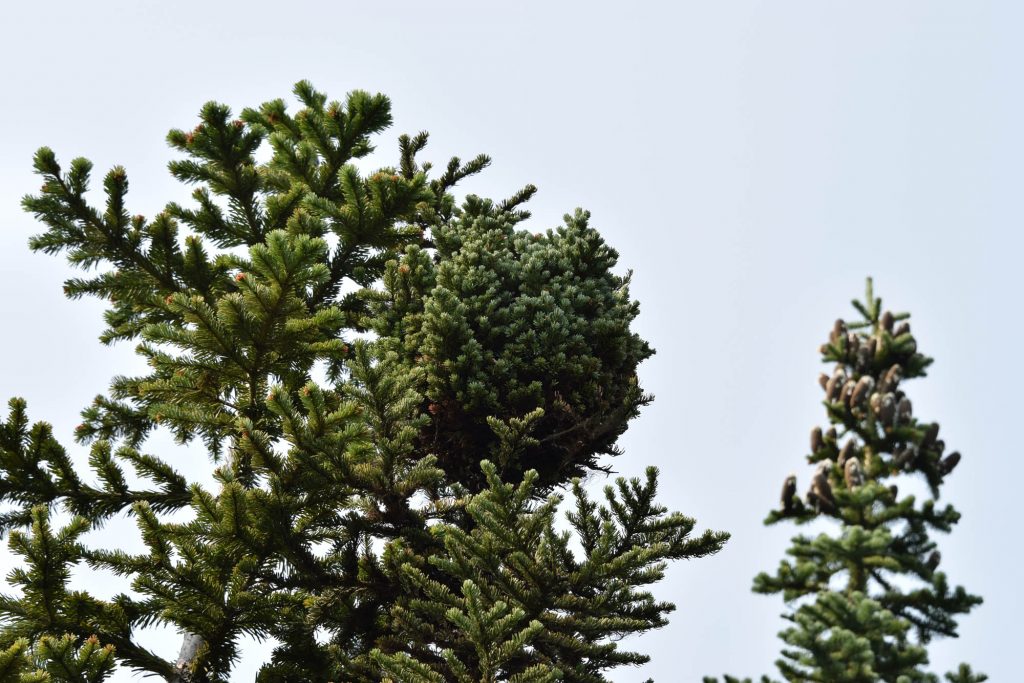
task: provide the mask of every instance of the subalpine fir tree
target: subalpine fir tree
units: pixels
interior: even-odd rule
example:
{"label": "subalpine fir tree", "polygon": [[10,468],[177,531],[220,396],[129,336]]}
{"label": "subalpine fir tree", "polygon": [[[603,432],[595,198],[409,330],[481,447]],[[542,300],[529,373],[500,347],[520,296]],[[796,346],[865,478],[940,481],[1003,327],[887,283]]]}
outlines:
{"label": "subalpine fir tree", "polygon": [[[228,107],[210,102],[193,131],[171,131],[168,142],[185,156],[169,165],[173,176],[197,187],[191,208],[172,203],[152,219],[128,214],[127,175],[117,167],[104,177],[105,208],[87,201],[91,164],[76,158],[65,171],[46,147],[34,159],[44,186],[23,205],[48,227],[30,245],[94,272],[65,282],[67,296],[95,295],[110,301],[102,342],[133,341],[152,369],[142,376],[121,376],[85,410],[75,438],[90,445],[91,474],[82,473],[45,423],[30,424],[23,401],[15,399],[0,430],[0,499],[10,504],[0,523],[25,565],[9,577],[21,594],[0,599],[0,681],[101,681],[116,663],[170,681],[228,681],[242,635],[277,640],[258,681],[604,681],[608,669],[647,660],[616,645],[621,636],[660,627],[673,607],[648,593],[670,559],[701,557],[722,548],[726,533],[693,534],[694,522],[655,503],[656,474],[610,486],[601,505],[587,498],[577,478],[599,468],[647,397],[638,386],[636,369],[652,351],[629,327],[637,312],[626,279],[612,274],[617,258],[580,211],[543,235],[518,230],[532,186],[499,203],[472,197],[457,207],[450,188],[489,164],[487,157],[450,161],[439,174],[418,159],[427,135],[400,136],[398,165],[364,174],[354,164],[372,150],[371,137],[391,124],[389,100],[360,91],[334,103],[303,81],[294,90],[303,108],[292,115],[280,99],[232,118]],[[143,453],[146,437],[157,427],[169,428],[181,443],[201,438],[214,461],[216,488],[190,482],[176,469],[173,456]],[[136,519],[146,552],[87,547],[80,535],[122,512]],[[133,592],[104,600],[69,586],[72,569],[81,563],[129,578]],[[185,635],[177,662],[139,645],[138,630],[154,624],[172,625]],[[557,489],[573,482],[576,504],[566,532],[556,527]],[[63,529],[50,524],[54,507],[71,515]],[[258,162],[256,152],[268,143],[270,161]]]}
{"label": "subalpine fir tree", "polygon": [[[837,320],[821,349],[822,361],[834,365],[832,373],[819,376],[829,426],[811,430],[809,463],[815,466],[805,498],[799,496],[795,474],[784,481],[780,508],[768,514],[766,525],[788,521],[803,524],[824,518],[835,523],[834,532],[796,536],[774,576],[763,572],[754,579],[754,592],[781,595],[794,609],[784,617],[793,624],[779,634],[786,646],[776,664],[784,680],[797,683],[934,683],[940,679],[929,671],[927,645],[936,637],[957,637],[957,618],[982,602],[961,587],[950,588],[932,532],[949,532],[961,516],[951,505],[937,506],[940,488],[961,460],[958,451],[947,453],[937,424],[915,416],[906,382],[924,376],[933,359],[920,353],[905,313],[884,312],[868,278],[865,301],[852,301],[861,319],[855,322]],[[976,683],[988,679],[965,664],[944,678],[952,683]],[[911,478],[922,481],[930,495],[923,498],[900,491],[899,484]],[[727,675],[725,683],[741,683]]]}

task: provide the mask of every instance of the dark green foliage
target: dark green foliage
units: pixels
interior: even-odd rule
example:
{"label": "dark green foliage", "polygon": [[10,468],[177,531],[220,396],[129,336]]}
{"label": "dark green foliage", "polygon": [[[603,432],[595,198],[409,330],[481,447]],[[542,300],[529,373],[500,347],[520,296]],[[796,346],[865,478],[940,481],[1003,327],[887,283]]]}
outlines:
{"label": "dark green foliage", "polygon": [[[92,164],[77,158],[65,174],[51,151],[43,147],[36,155],[35,168],[44,179],[41,195],[24,198],[24,206],[50,228],[32,239],[32,248],[50,253],[66,252],[70,261],[84,267],[103,265],[109,268],[91,278],[68,280],[64,289],[70,297],[92,294],[111,300],[103,341],[143,338],[141,353],[151,359],[154,372],[146,377],[115,379],[110,397],[98,397],[79,430],[79,438],[124,438],[136,445],[157,422],[163,422],[183,439],[201,435],[216,454],[232,432],[234,417],[262,418],[262,400],[270,383],[281,380],[290,392],[298,391],[319,359],[336,377],[345,346],[339,335],[342,326],[355,327],[366,306],[355,293],[338,297],[345,281],[366,287],[378,279],[392,254],[410,244],[428,244],[423,233],[451,210],[451,199],[443,194],[456,178],[478,171],[489,162],[484,156],[462,166],[456,159],[443,177],[432,181],[411,157],[425,142],[413,149],[403,144],[402,164],[416,171],[401,175],[387,168],[363,178],[351,163],[373,150],[368,137],[390,124],[390,104],[383,96],[354,91],[345,103],[331,102],[303,81],[295,89],[305,108],[292,117],[277,100],[232,120],[227,107],[209,102],[200,113],[201,122],[192,132],[171,131],[168,141],[189,158],[170,163],[172,173],[183,182],[198,185],[195,210],[172,204],[154,218],[129,217],[124,206],[128,185],[125,169],[115,168],[106,175],[107,211],[94,210],[84,200]],[[274,151],[269,163],[258,164],[254,153],[267,140]],[[248,253],[213,251],[215,247],[245,247]],[[169,356],[159,348],[165,344],[179,352]],[[333,250],[321,239],[329,235],[336,242]]]}
{"label": "dark green foliage", "polygon": [[945,674],[945,679],[950,683],[982,683],[988,680],[988,676],[984,674],[975,674],[969,665],[965,664],[961,664],[957,671]]}
{"label": "dark green foliage", "polygon": [[[419,386],[434,420],[423,436],[424,448],[436,454],[447,473],[475,489],[484,485],[477,459],[465,460],[468,452],[494,459],[503,477],[534,468],[540,473],[539,485],[546,488],[596,468],[599,455],[618,453],[614,443],[649,398],[639,388],[635,368],[653,352],[628,326],[637,313],[637,304],[628,298],[628,279],[611,274],[618,256],[589,225],[585,211],[566,217],[564,226],[541,235],[514,230],[519,217],[489,202],[471,198],[458,218],[435,230],[435,258],[413,245],[386,271],[383,292],[374,293],[372,327],[409,367],[422,369]],[[487,420],[504,420],[543,409],[533,428],[534,443],[516,451],[513,461],[497,457],[498,442]]]}
{"label": "dark green foliage", "polygon": [[[90,554],[77,540],[89,527],[89,522],[83,517],[74,517],[68,526],[56,531],[51,527],[46,506],[36,506],[30,510],[31,524],[28,533],[18,530],[10,532],[10,547],[24,562],[24,566],[16,568],[8,575],[8,581],[22,592],[18,597],[0,596],[0,613],[7,622],[0,637],[0,647],[8,648],[43,637],[32,647],[40,665],[59,681],[100,680],[114,667],[110,650],[96,649],[100,642],[115,649],[118,659],[135,668],[169,676],[170,667],[157,656],[133,642],[131,630],[138,613],[138,605],[122,594],[108,602],[95,599],[87,593],[70,590],[67,585],[72,567],[77,563],[89,560]],[[61,673],[59,661],[70,660],[72,651],[81,649],[77,656],[81,670],[74,675]],[[87,668],[95,678],[83,678]]]}
{"label": "dark green foliage", "polygon": [[[475,680],[492,680],[497,671],[526,677],[537,666],[559,671],[558,680],[583,683],[604,682],[603,671],[611,667],[648,662],[648,656],[617,649],[615,639],[662,626],[674,605],[657,601],[643,588],[662,579],[667,560],[700,557],[716,552],[727,538],[725,534],[709,532],[690,538],[696,522],[677,513],[669,515],[653,500],[657,489],[655,468],[648,469],[646,481],[619,479],[605,490],[606,505],[591,502],[577,480],[573,487],[575,510],[567,515],[572,531],[556,532],[555,517],[561,497],[555,494],[542,503],[535,503],[537,472],[530,470],[518,487],[500,482],[495,464],[483,463],[489,486],[465,507],[474,524],[468,529],[444,523],[431,529],[443,542],[447,552],[430,557],[430,568],[411,562],[401,567],[412,598],[393,614],[409,642],[424,644],[413,648],[413,656],[422,663],[443,669],[452,657],[468,664]],[[526,630],[533,651],[528,657],[518,649],[500,665],[483,659],[481,653],[501,651],[501,639],[474,624],[482,619],[478,614],[493,611],[505,614],[510,621],[509,632],[532,623],[539,627]],[[513,450],[516,446],[507,433],[502,436],[502,451]],[[452,590],[450,576],[463,579],[461,592]],[[435,644],[452,653],[439,662]],[[583,551],[579,558],[570,548],[577,542]],[[439,569],[443,582],[430,578]],[[446,629],[437,628],[447,618],[451,622]]]}
{"label": "dark green foliage", "polygon": [[[439,174],[417,159],[427,134],[400,137],[398,165],[363,175],[352,163],[372,151],[371,136],[390,125],[390,103],[382,96],[356,92],[334,103],[302,81],[294,90],[304,108],[292,115],[278,99],[233,119],[227,106],[207,103],[194,131],[171,131],[168,142],[186,156],[170,164],[173,176],[196,187],[191,208],[172,204],[152,219],[128,216],[126,172],[117,167],[105,177],[106,208],[85,201],[91,164],[79,158],[65,172],[47,148],[35,156],[44,189],[23,205],[48,227],[31,245],[91,271],[65,284],[68,296],[95,295],[110,301],[103,341],[133,340],[151,368],[143,376],[119,378],[85,410],[76,437],[91,445],[90,474],[77,468],[43,422],[30,427],[23,402],[15,400],[0,433],[0,498],[12,508],[0,520],[26,565],[10,576],[21,595],[0,599],[1,642],[18,677],[43,669],[55,681],[100,680],[112,660],[94,653],[96,642],[111,646],[119,663],[169,681],[229,681],[242,635],[276,639],[260,682],[417,680],[602,681],[609,668],[646,661],[645,655],[618,650],[618,637],[662,626],[671,607],[647,593],[669,560],[712,554],[727,538],[710,532],[690,538],[695,522],[654,503],[655,481],[618,483],[603,506],[592,505],[576,483],[577,511],[569,516],[584,553],[569,552],[570,536],[555,532],[552,490],[602,465],[646,397],[637,384],[636,368],[652,351],[629,328],[637,312],[624,279],[611,273],[617,258],[579,211],[560,228],[535,237],[517,230],[531,186],[500,203],[471,197],[459,208],[450,188],[489,163],[487,157],[449,162]],[[147,435],[164,426],[181,442],[202,439],[216,465],[213,487],[188,482],[175,468],[174,458],[141,453]],[[121,512],[135,519],[146,549],[138,555],[79,543],[82,534]],[[103,600],[66,587],[70,571],[82,564],[127,577],[134,593]],[[187,635],[177,663],[136,645],[138,629],[168,623]],[[48,514],[57,507],[73,516],[66,528],[52,530]],[[78,669],[59,672],[50,664],[76,658]],[[270,146],[269,162],[256,161],[262,145]],[[133,489],[127,466],[145,483]]]}
{"label": "dark green foliage", "polygon": [[49,677],[44,680],[71,681],[78,683],[98,683],[108,678],[115,668],[114,648],[110,645],[102,646],[96,636],[91,636],[80,642],[72,634],[59,638],[45,636],[40,639],[32,654],[35,665]]}
{"label": "dark green foliage", "polygon": [[61,637],[42,636],[33,648],[29,648],[29,640],[20,639],[0,654],[0,683],[47,683],[51,681],[65,681],[76,683],[99,683],[107,679],[115,668],[114,647],[102,646],[94,635],[80,642],[71,634]]}
{"label": "dark green foliage", "polygon": [[[982,602],[961,587],[950,588],[930,533],[951,531],[960,515],[951,505],[937,505],[940,487],[959,462],[959,454],[945,454],[945,444],[938,436],[938,425],[914,416],[905,382],[922,376],[933,360],[920,353],[907,321],[909,315],[884,312],[868,281],[866,300],[852,302],[863,318],[853,324],[837,320],[827,343],[821,347],[823,362],[835,364],[833,374],[820,377],[830,428],[813,430],[808,462],[818,466],[804,500],[785,488],[780,509],[769,513],[766,525],[790,520],[800,524],[823,518],[836,522],[833,533],[796,537],[775,575],[760,573],[754,581],[754,592],[781,595],[794,609],[784,617],[793,624],[779,635],[787,645],[776,665],[786,681],[933,683],[939,679],[927,670],[927,646],[936,636],[956,637],[957,618]],[[899,490],[898,483],[912,478],[920,479],[932,494],[922,500]],[[967,667],[954,680],[975,680]]]}

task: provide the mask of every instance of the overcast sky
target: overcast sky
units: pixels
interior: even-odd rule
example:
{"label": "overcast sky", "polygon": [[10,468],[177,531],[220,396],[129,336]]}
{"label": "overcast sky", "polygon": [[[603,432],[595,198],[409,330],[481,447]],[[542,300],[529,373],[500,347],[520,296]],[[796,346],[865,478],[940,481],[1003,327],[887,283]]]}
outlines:
{"label": "overcast sky", "polygon": [[[961,639],[936,641],[929,649],[936,672],[966,660],[998,681],[1017,680],[1022,606],[1019,488],[1023,469],[1018,439],[1024,370],[1015,356],[1023,331],[1020,313],[1023,4],[1015,2],[886,1],[524,2],[83,2],[5,3],[0,32],[0,397],[24,396],[34,419],[47,419],[68,446],[79,411],[117,375],[139,368],[130,346],[101,347],[99,303],[63,300],[60,283],[71,273],[60,259],[28,252],[26,238],[41,229],[18,207],[21,195],[38,190],[30,159],[37,146],[50,145],[64,162],[83,154],[96,163],[98,177],[114,163],[128,167],[130,212],[150,215],[189,194],[167,174],[166,130],[193,127],[199,107],[212,98],[239,109],[289,94],[292,83],[305,77],[336,99],[355,88],[384,92],[393,99],[395,126],[379,140],[382,163],[393,163],[399,133],[430,130],[429,160],[486,152],[495,158],[492,168],[460,189],[500,199],[529,182],[539,185],[531,228],[553,227],[565,212],[582,205],[634,275],[633,291],[643,309],[636,328],[658,349],[640,376],[658,400],[633,423],[615,468],[628,475],[659,465],[664,503],[734,537],[719,556],[674,567],[656,594],[679,605],[669,626],[632,644],[654,656],[649,666],[612,673],[614,681],[699,681],[702,675],[774,673],[782,599],[750,594],[752,576],[778,566],[794,527],[760,525],[790,470],[807,482],[807,433],[822,417],[817,348],[836,317],[847,316],[869,273],[887,305],[911,312],[920,350],[937,358],[929,377],[907,386],[919,418],[941,422],[946,442],[965,456],[943,495],[963,512],[962,523],[940,543],[950,581],[983,595],[986,603],[961,622]],[[202,479],[209,467],[197,451],[178,453],[160,437],[149,448]],[[265,653],[249,645],[234,680],[251,680]],[[146,641],[170,659],[181,642],[173,633],[155,632]],[[75,580],[103,592],[109,583],[82,573]]]}

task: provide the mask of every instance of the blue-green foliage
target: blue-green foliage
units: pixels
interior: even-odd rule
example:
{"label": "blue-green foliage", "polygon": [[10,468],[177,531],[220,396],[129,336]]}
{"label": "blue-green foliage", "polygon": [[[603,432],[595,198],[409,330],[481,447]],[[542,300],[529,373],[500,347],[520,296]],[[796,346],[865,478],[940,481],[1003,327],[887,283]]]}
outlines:
{"label": "blue-green foliage", "polygon": [[[519,217],[488,201],[471,197],[457,218],[435,230],[433,254],[413,245],[385,271],[384,290],[372,296],[372,325],[386,347],[398,353],[409,367],[421,369],[419,387],[434,419],[423,441],[450,475],[475,487],[484,485],[477,462],[487,456],[495,460],[504,476],[536,468],[542,486],[552,486],[596,468],[601,455],[617,453],[616,441],[649,398],[640,391],[636,367],[653,352],[629,327],[639,310],[628,294],[628,278],[613,274],[618,256],[588,224],[589,215],[581,210],[566,218],[563,226],[542,234],[515,230]],[[540,409],[544,412],[534,425],[535,446],[520,450],[514,463],[496,460],[497,441],[486,419],[509,419]]]}

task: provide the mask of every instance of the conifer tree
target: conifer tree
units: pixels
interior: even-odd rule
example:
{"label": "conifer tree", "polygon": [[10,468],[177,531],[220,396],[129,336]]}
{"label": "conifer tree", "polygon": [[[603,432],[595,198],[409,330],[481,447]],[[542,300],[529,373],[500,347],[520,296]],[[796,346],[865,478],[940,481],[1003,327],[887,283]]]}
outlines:
{"label": "conifer tree", "polygon": [[[69,298],[93,295],[109,301],[102,342],[132,341],[151,367],[146,375],[116,377],[85,411],[75,439],[90,446],[90,473],[83,473],[43,421],[31,425],[24,402],[14,398],[0,430],[0,499],[9,504],[0,525],[25,563],[9,577],[21,593],[0,599],[0,667],[11,680],[100,681],[116,663],[168,681],[229,681],[242,635],[275,639],[258,681],[602,681],[612,667],[647,661],[645,655],[619,650],[619,637],[662,626],[673,605],[656,601],[645,587],[661,578],[666,561],[714,554],[728,538],[722,533],[692,534],[696,523],[655,503],[656,473],[609,487],[604,505],[589,501],[578,478],[607,466],[600,457],[619,453],[615,442],[649,397],[638,386],[636,367],[653,352],[629,327],[638,310],[625,279],[612,273],[618,259],[580,211],[542,235],[518,230],[532,186],[499,203],[471,196],[458,206],[450,190],[488,165],[489,158],[453,159],[438,172],[419,159],[428,135],[400,136],[398,165],[364,174],[356,165],[391,121],[388,98],[357,91],[336,103],[302,81],[294,90],[303,107],[293,115],[279,99],[232,117],[229,107],[209,102],[193,131],[172,130],[167,141],[185,156],[169,164],[174,177],[196,187],[191,207],[171,203],[153,218],[129,215],[125,169],[115,168],[104,177],[105,206],[97,209],[86,199],[92,165],[77,158],[65,170],[46,147],[34,158],[43,189],[23,203],[47,228],[30,242],[33,249],[62,254],[88,273],[64,283]],[[177,470],[173,454],[146,454],[146,438],[162,426],[183,443],[201,439],[211,455],[216,487],[190,482]],[[134,517],[146,550],[136,555],[118,548],[85,546],[80,537],[118,513]],[[106,601],[69,586],[72,569],[83,564],[129,578],[132,591]],[[138,630],[168,623],[185,636],[176,662],[138,644]],[[568,533],[555,530],[558,488],[572,484],[576,501]],[[61,529],[50,525],[54,508],[71,515]],[[269,161],[256,160],[269,144]]]}
{"label": "conifer tree", "polygon": [[[885,311],[868,278],[865,300],[852,302],[861,319],[853,322],[837,320],[821,350],[823,363],[834,364],[832,373],[819,376],[829,425],[812,429],[807,462],[815,466],[805,497],[799,496],[795,474],[785,479],[780,507],[767,515],[766,525],[790,521],[803,525],[823,518],[832,522],[833,531],[795,537],[776,574],[761,573],[754,579],[754,592],[781,595],[792,610],[783,616],[792,624],[779,634],[786,646],[776,664],[784,680],[792,682],[867,683],[933,683],[940,679],[929,671],[927,646],[935,637],[957,637],[957,618],[982,602],[962,587],[950,588],[932,533],[949,533],[961,515],[950,505],[938,505],[940,489],[960,461],[959,452],[947,452],[937,424],[914,415],[907,382],[924,376],[933,359],[920,353],[906,314]],[[953,683],[974,683],[988,679],[965,664],[944,678]],[[922,498],[899,488],[901,483],[918,479],[926,493]],[[726,676],[725,683],[741,683]]]}

